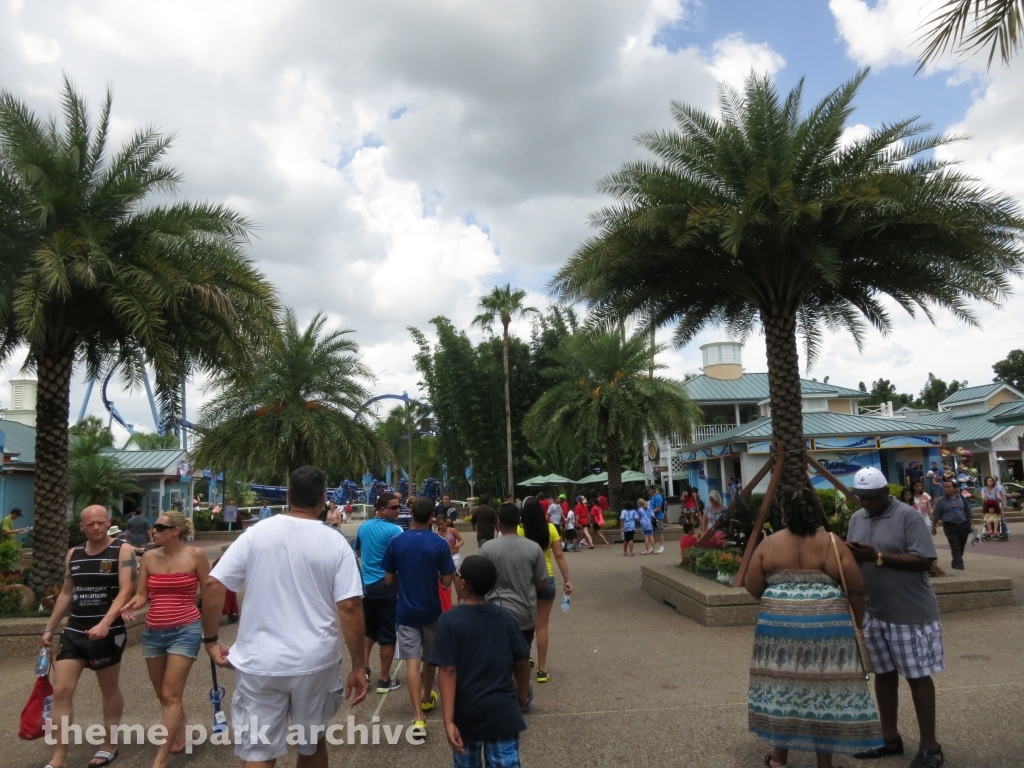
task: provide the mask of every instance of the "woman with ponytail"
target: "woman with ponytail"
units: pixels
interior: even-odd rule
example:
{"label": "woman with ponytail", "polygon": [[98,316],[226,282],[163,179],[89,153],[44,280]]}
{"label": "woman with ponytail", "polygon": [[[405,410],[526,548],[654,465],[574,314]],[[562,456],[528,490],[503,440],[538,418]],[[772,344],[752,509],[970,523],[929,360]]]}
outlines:
{"label": "woman with ponytail", "polygon": [[144,657],[155,692],[162,705],[161,723],[174,738],[169,738],[159,747],[153,763],[154,768],[165,768],[168,754],[184,752],[186,718],[183,710],[182,697],[189,673],[202,643],[201,615],[195,600],[197,592],[205,586],[211,568],[203,549],[185,544],[192,531],[192,521],[175,510],[161,515],[153,526],[153,541],[157,546],[144,554],[141,560],[136,595],[122,611],[123,618],[131,622],[134,612],[151,603],[142,640]]}

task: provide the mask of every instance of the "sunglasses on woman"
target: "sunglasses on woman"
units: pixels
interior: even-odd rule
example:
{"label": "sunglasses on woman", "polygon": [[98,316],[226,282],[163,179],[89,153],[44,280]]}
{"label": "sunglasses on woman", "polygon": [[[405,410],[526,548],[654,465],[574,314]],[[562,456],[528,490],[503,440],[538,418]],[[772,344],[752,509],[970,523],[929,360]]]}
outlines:
{"label": "sunglasses on woman", "polygon": [[160,533],[175,528],[176,526],[157,523],[152,526],[154,531]]}

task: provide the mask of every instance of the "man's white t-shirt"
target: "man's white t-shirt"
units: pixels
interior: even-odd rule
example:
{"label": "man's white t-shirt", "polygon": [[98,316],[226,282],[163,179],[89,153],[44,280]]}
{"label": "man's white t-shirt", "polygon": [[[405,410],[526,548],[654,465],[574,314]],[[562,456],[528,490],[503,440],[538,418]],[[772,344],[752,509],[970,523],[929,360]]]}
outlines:
{"label": "man's white t-shirt", "polygon": [[336,603],[349,598],[362,596],[363,588],[356,559],[347,540],[339,531],[320,522],[281,514],[249,528],[228,548],[210,575],[233,591],[245,590],[236,642],[230,649],[229,660],[238,670],[255,675],[288,676],[308,674],[337,664],[341,661],[340,624]]}

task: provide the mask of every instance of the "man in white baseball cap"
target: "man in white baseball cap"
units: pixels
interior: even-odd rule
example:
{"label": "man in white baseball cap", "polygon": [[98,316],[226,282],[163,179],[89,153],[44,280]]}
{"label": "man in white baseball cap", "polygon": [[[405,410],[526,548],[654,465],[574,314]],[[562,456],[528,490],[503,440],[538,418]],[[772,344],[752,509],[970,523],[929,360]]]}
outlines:
{"label": "man in white baseball cap", "polygon": [[919,750],[910,768],[936,768],[944,763],[942,750],[935,737],[935,689],[931,674],[943,670],[943,652],[937,602],[927,574],[936,554],[930,531],[914,508],[890,496],[887,478],[875,467],[866,467],[856,473],[852,490],[863,506],[851,516],[847,535],[849,548],[860,565],[866,588],[864,634],[875,679],[875,687],[884,743],[882,747],[854,755],[857,759],[873,759],[904,753],[903,742],[897,728],[899,675],[906,678],[910,687],[920,730]]}

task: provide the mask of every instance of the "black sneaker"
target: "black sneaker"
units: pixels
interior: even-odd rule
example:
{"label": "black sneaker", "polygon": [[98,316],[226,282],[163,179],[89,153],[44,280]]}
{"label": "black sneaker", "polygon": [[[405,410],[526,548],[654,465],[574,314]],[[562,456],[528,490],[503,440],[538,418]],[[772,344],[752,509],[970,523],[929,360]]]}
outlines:
{"label": "black sneaker", "polygon": [[904,747],[902,737],[898,735],[895,740],[884,742],[883,746],[851,755],[856,759],[861,760],[877,759],[893,755],[900,755],[904,753]]}
{"label": "black sneaker", "polygon": [[940,768],[944,763],[944,758],[941,747],[934,751],[921,748],[911,763],[909,768]]}
{"label": "black sneaker", "polygon": [[401,683],[399,680],[392,677],[387,681],[378,679],[376,685],[376,694],[384,694],[396,690],[401,687]]}

